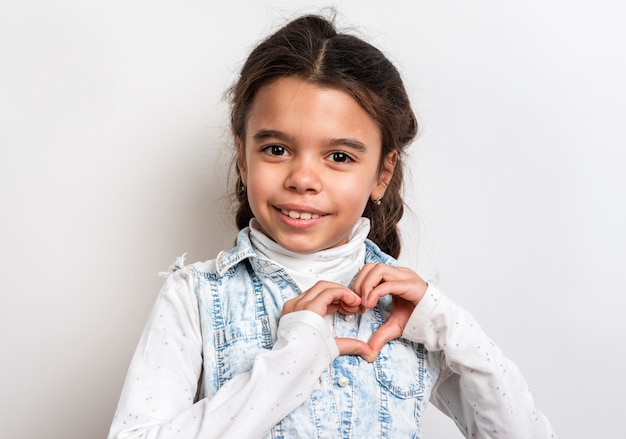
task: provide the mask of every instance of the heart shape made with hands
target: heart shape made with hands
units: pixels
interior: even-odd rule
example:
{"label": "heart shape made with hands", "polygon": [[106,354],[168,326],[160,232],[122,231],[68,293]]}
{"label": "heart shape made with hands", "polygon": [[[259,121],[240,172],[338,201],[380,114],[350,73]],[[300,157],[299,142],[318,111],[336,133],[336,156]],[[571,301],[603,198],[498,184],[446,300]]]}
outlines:
{"label": "heart shape made with hands", "polygon": [[368,362],[373,362],[384,345],[389,341],[401,336],[412,313],[426,291],[428,284],[409,268],[381,264],[366,264],[357,275],[351,289],[337,283],[325,281],[318,282],[310,289],[285,303],[282,314],[303,310],[313,311],[323,317],[327,314],[338,312],[344,314],[351,314],[373,308],[381,297],[392,295],[392,309],[388,320],[374,332],[367,342],[352,338],[335,338],[340,355],[358,355]]}

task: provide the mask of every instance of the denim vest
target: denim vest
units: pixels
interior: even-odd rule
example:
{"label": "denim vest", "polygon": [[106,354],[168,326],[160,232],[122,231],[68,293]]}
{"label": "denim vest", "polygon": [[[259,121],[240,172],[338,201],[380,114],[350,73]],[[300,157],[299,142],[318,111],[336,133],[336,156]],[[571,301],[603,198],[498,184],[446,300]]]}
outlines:
{"label": "denim vest", "polygon": [[[420,420],[438,371],[429,369],[427,351],[422,345],[400,338],[387,343],[373,363],[368,363],[357,356],[339,356],[321,376],[317,385],[306,402],[298,407],[273,428],[267,438],[295,438],[299,437],[330,438],[422,438]],[[229,380],[236,375],[251,370],[256,353],[262,349],[271,349],[276,339],[277,328],[284,302],[300,294],[300,290],[284,269],[270,261],[257,256],[249,240],[248,230],[244,229],[238,235],[236,247],[228,252],[221,252],[215,260],[207,264],[190,266],[198,301],[203,341],[203,365],[205,371],[201,388],[202,396],[210,398]],[[377,306],[352,320],[337,313],[335,319],[335,336],[357,338],[366,341],[389,316],[391,301],[389,296],[380,300]],[[382,263],[397,265],[395,260],[381,251],[375,244],[366,239],[366,263]]]}

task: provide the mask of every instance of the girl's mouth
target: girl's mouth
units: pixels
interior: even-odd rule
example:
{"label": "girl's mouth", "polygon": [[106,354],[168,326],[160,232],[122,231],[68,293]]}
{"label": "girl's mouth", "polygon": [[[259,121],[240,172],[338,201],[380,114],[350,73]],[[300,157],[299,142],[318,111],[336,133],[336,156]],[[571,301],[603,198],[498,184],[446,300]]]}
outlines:
{"label": "girl's mouth", "polygon": [[289,218],[298,219],[308,220],[311,219],[316,219],[320,217],[321,215],[315,213],[305,212],[299,212],[291,210],[281,209],[281,212],[285,215],[291,217]]}

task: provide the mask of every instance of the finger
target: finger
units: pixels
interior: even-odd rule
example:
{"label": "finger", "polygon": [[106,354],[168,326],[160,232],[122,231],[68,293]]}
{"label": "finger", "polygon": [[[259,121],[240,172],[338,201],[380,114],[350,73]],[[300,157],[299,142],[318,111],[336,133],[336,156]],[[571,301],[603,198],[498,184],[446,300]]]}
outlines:
{"label": "finger", "polygon": [[369,344],[362,341],[362,340],[350,338],[337,338],[335,339],[340,355],[357,355],[361,357],[365,360],[369,362],[374,361],[376,354],[369,345]]}
{"label": "finger", "polygon": [[341,302],[337,303],[332,303],[328,306],[327,310],[327,314],[335,313],[337,312],[345,315],[349,314],[353,314],[360,311],[361,307],[360,305],[354,306],[349,306]]}
{"label": "finger", "polygon": [[298,296],[289,300],[284,303],[281,315],[284,315],[293,312],[305,309],[307,303],[308,303],[316,297],[327,288],[335,288],[342,285],[325,281],[319,281],[312,287],[302,293]]}
{"label": "finger", "polygon": [[363,291],[363,286],[370,273],[378,264],[366,263],[361,269],[357,275],[353,283],[352,288],[357,294],[361,296]]}
{"label": "finger", "polygon": [[346,287],[341,288],[341,293],[340,300],[341,304],[346,306],[346,307],[358,309],[362,302],[361,297],[351,290]]}
{"label": "finger", "polygon": [[342,302],[345,302],[348,306],[358,304],[360,304],[360,297],[348,289],[341,287],[343,288],[327,288],[315,296],[309,295],[302,305],[304,309],[311,310],[316,312],[323,316],[329,313],[329,307],[332,312],[336,312],[340,307]]}
{"label": "finger", "polygon": [[387,281],[377,285],[364,297],[362,297],[362,306],[369,308],[374,307],[380,298],[390,294],[396,296],[413,303],[414,305],[417,304],[423,295],[420,285],[411,279],[412,280],[403,280]]}
{"label": "finger", "polygon": [[340,308],[357,310],[361,304],[361,298],[355,293],[349,289],[344,287],[334,288],[327,289],[314,298],[311,298],[311,302],[320,301],[327,303],[330,305],[336,305]]}
{"label": "finger", "polygon": [[311,289],[304,294],[286,303],[283,309],[283,314],[301,310],[310,310],[322,316],[324,316],[330,312],[334,312],[344,306],[348,309],[357,309],[361,303],[361,298],[349,289],[337,284],[332,284],[332,287],[323,289]]}
{"label": "finger", "polygon": [[348,307],[357,307],[360,305],[361,301],[360,297],[352,290],[340,284],[326,281],[319,281],[310,289],[299,296],[304,301],[312,301],[317,300],[321,296],[324,300],[328,300],[332,299],[332,302],[345,304]]}
{"label": "finger", "polygon": [[355,291],[362,299],[365,306],[370,307],[374,306],[379,296],[374,299],[369,299],[372,292],[376,287],[389,281],[400,279],[402,275],[397,267],[393,267],[386,264],[380,263],[378,264],[366,264],[361,271],[355,280],[353,287]]}
{"label": "finger", "polygon": [[368,344],[372,351],[376,354],[374,358],[387,342],[399,337],[402,333],[402,329],[393,323],[387,322],[377,329],[371,337]]}
{"label": "finger", "polygon": [[383,264],[379,264],[370,270],[360,282],[361,291],[355,291],[362,297],[362,305],[367,308],[375,306],[379,299],[384,296],[390,294],[401,297],[411,302],[415,305],[421,300],[428,286],[426,282],[414,272],[410,269],[403,267],[394,267]]}

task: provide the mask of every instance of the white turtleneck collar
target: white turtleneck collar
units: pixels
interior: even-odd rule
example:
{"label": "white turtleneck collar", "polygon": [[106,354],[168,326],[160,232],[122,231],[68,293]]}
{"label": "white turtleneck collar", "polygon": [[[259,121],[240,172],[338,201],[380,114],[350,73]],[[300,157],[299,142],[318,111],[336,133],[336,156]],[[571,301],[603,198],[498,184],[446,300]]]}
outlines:
{"label": "white turtleneck collar", "polygon": [[250,223],[250,237],[252,245],[258,254],[263,257],[271,260],[283,267],[296,283],[302,292],[309,289],[318,281],[322,280],[336,282],[348,287],[364,263],[366,249],[364,242],[370,230],[370,223],[368,218],[360,218],[350,232],[347,243],[340,246],[312,253],[298,253],[285,249],[267,236],[262,232],[256,220],[252,219]]}

